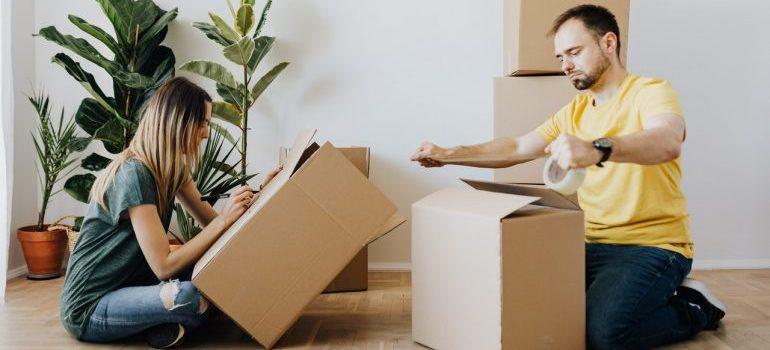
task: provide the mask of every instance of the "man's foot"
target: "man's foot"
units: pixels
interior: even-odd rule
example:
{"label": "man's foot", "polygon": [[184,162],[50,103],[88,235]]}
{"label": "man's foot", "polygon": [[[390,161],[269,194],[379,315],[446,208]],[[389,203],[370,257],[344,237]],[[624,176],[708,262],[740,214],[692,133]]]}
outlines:
{"label": "man's foot", "polygon": [[690,278],[685,278],[682,284],[677,290],[677,294],[686,301],[699,307],[706,315],[707,322],[704,328],[706,330],[716,330],[719,326],[719,321],[725,316],[727,309],[724,304],[719,301],[711,292],[704,283]]}
{"label": "man's foot", "polygon": [[185,329],[181,324],[171,323],[167,323],[154,326],[150,328],[146,331],[146,341],[149,346],[158,349],[168,349],[177,347],[182,343],[185,337]]}

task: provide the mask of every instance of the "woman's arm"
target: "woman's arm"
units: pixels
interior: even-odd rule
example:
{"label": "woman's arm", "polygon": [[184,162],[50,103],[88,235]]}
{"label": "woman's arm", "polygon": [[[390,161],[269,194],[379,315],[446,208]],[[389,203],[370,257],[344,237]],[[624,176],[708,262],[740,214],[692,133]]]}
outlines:
{"label": "woman's arm", "polygon": [[217,216],[197,235],[178,249],[171,253],[166,233],[157,212],[156,205],[146,204],[128,208],[129,216],[140,247],[151,269],[160,280],[166,280],[176,276],[198,260],[229,226],[233,223],[246,211],[252,200],[253,196],[252,189],[246,185],[238,189],[229,199],[221,215]]}
{"label": "woman's arm", "polygon": [[196,222],[202,226],[207,226],[219,215],[208,202],[200,200],[202,195],[197,188],[195,183],[192,178],[188,176],[188,179],[182,187],[178,190],[176,197],[180,202],[185,210],[192,215]]}

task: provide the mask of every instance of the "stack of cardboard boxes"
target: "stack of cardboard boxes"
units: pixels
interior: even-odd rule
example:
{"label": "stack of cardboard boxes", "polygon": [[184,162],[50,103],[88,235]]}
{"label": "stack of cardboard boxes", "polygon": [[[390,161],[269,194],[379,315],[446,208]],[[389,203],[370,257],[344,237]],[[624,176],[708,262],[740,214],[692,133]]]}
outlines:
{"label": "stack of cardboard boxes", "polygon": [[[583,349],[585,345],[584,217],[575,197],[565,197],[542,186],[542,161],[535,161],[507,169],[495,170],[494,182],[464,180],[473,188],[441,190],[424,198],[412,205],[412,331],[414,341],[435,349]],[[553,40],[546,35],[554,19],[567,9],[585,3],[600,4],[615,14],[621,33],[622,48],[621,59],[625,61],[629,0],[504,0],[504,64],[507,76],[494,79],[494,137],[517,137],[533,130],[569,102],[577,92],[563,75],[554,53]]]}

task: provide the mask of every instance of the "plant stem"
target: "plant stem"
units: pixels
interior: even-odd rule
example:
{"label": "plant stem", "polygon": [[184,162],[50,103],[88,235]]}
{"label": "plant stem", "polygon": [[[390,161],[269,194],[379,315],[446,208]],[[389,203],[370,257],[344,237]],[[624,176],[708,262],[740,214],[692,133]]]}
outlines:
{"label": "plant stem", "polygon": [[[243,125],[241,127],[242,134],[241,143],[242,148],[241,151],[241,175],[244,176],[246,175],[246,162],[247,140],[248,118],[248,114],[249,106],[248,101],[249,97],[248,90],[248,66],[243,64],[243,74],[244,82],[246,87],[246,91],[242,92],[243,96],[242,105],[243,103],[242,114],[242,121]],[[245,180],[244,183],[245,186]]]}

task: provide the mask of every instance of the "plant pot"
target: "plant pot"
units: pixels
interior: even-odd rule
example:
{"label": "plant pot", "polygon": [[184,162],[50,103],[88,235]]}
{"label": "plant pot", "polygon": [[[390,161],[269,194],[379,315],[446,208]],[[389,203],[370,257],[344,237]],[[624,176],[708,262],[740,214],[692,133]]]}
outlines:
{"label": "plant pot", "polygon": [[26,263],[29,271],[27,278],[33,280],[46,280],[60,277],[62,274],[62,266],[68,239],[65,229],[48,230],[49,225],[44,225],[42,231],[38,231],[37,225],[19,228],[17,231],[17,237],[21,244]]}

